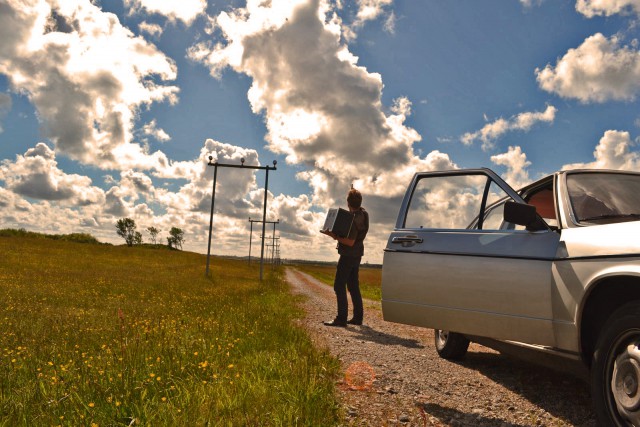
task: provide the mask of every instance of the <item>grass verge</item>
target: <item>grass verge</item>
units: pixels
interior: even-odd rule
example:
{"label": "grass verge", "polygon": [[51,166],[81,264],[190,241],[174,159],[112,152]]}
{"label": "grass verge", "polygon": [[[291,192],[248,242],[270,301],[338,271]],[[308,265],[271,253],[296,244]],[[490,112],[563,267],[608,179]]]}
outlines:
{"label": "grass verge", "polygon": [[292,323],[301,313],[278,272],[273,272],[263,284],[257,280],[258,272],[240,261],[213,259],[211,280],[204,277],[204,256],[180,251],[152,251],[137,247],[90,245],[61,240],[0,236],[0,425],[96,425],[335,425],[341,419],[333,385],[340,368],[336,360],[314,348],[306,333]]}

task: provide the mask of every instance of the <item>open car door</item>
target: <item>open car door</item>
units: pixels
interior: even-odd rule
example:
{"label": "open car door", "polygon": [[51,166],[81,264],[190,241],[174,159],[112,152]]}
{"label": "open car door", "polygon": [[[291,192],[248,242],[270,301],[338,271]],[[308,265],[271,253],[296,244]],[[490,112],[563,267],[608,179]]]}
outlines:
{"label": "open car door", "polygon": [[551,305],[552,267],[560,236],[537,218],[542,226],[534,231],[504,221],[504,207],[510,202],[525,203],[520,196],[489,168],[416,174],[406,193],[395,227],[388,240],[383,259],[382,304],[384,320],[451,331],[466,334],[552,346],[554,342]]}

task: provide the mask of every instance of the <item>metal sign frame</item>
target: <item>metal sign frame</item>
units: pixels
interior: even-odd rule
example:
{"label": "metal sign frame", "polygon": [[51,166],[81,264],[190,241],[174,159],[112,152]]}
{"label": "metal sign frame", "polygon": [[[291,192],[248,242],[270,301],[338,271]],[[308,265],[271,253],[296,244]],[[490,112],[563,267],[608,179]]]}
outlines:
{"label": "metal sign frame", "polygon": [[218,163],[217,160],[212,163],[213,157],[209,156],[207,166],[214,166],[214,175],[212,193],[211,211],[210,213],[209,232],[207,256],[206,269],[206,276],[209,278],[211,250],[211,245],[213,225],[213,218],[215,202],[215,197],[217,178],[217,173],[218,167],[237,168],[245,169],[264,170],[266,171],[264,196],[263,209],[262,232],[263,237],[261,247],[260,272],[260,281],[263,281],[264,248],[264,240],[266,221],[268,186],[269,170],[276,170],[277,161],[273,160],[273,166],[244,166],[245,161],[242,157],[240,165],[234,164],[228,164]]}

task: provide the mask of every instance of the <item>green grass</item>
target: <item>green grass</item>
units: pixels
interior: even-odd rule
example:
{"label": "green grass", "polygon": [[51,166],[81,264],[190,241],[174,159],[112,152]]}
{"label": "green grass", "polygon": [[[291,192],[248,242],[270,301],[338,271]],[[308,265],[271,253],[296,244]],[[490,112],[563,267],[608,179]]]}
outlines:
{"label": "green grass", "polygon": [[278,272],[270,273],[264,283],[258,282],[258,269],[248,269],[243,261],[212,259],[212,280],[204,277],[205,256],[177,251],[160,251],[137,247],[90,245],[61,240],[0,236],[0,426],[33,425],[97,426],[142,425],[338,425],[341,416],[335,396],[335,380],[340,368],[336,360],[314,348],[306,333],[292,322],[302,314]]}
{"label": "green grass", "polygon": [[[361,264],[359,272],[360,289],[363,297],[369,299],[376,301],[381,301],[381,278],[382,272],[381,268],[362,266]],[[314,277],[327,285],[333,286],[336,269],[336,265],[312,264],[296,264],[296,268]]]}

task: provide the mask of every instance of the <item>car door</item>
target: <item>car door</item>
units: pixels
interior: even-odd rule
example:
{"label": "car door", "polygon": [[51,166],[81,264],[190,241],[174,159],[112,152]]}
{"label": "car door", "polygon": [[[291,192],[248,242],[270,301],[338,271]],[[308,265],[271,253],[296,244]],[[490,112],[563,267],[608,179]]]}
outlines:
{"label": "car door", "polygon": [[383,264],[382,305],[385,320],[434,328],[474,335],[545,345],[554,345],[551,299],[552,280],[551,267],[559,243],[559,234],[551,230],[531,231],[504,222],[501,211],[506,201],[524,202],[517,193],[493,172],[487,169],[416,173],[405,196],[395,228],[390,236],[385,250]]}

